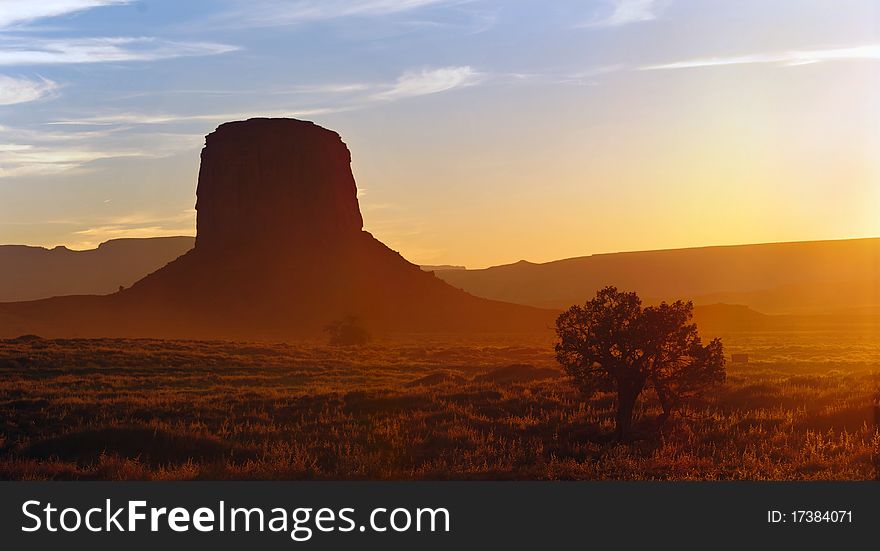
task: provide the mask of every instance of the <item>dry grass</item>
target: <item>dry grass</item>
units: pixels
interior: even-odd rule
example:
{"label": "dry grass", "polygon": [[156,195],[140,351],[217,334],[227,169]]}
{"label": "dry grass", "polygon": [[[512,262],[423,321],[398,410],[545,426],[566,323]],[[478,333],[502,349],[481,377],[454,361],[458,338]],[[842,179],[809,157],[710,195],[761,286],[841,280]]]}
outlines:
{"label": "dry grass", "polygon": [[0,340],[0,479],[865,479],[874,478],[880,443],[872,407],[880,369],[880,343],[874,335],[771,333],[726,335],[727,352],[748,352],[752,362],[728,367],[728,382],[659,431],[653,420],[660,411],[650,399],[641,401],[635,439],[624,445],[610,441],[613,397],[600,395],[584,403],[557,370],[549,342],[441,342],[382,343],[359,349],[332,349],[318,345],[276,345],[140,340]]}

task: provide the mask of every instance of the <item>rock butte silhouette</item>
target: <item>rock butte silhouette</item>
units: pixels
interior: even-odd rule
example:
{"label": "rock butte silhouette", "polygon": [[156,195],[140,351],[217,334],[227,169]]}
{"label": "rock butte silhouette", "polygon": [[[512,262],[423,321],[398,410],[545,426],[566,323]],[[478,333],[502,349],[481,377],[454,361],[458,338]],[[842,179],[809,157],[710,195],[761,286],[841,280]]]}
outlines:
{"label": "rock butte silhouette", "polygon": [[359,316],[370,330],[385,333],[542,332],[551,327],[554,312],[474,297],[423,271],[364,231],[358,204],[349,151],[338,134],[309,122],[292,119],[252,119],[224,124],[208,136],[202,152],[197,194],[197,234],[195,248],[124,290],[109,296],[75,296],[0,305],[0,335],[13,336],[32,332],[44,336],[134,336],[168,338],[214,338],[281,339],[318,334],[327,323],[351,315]]}

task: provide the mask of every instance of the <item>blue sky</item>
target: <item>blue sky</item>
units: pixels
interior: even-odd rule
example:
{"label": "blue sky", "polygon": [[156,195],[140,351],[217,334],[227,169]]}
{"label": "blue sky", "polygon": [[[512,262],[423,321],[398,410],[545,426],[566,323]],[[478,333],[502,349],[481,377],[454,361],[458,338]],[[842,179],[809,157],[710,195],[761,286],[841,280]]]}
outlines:
{"label": "blue sky", "polygon": [[526,258],[537,261],[607,251],[717,244],[880,235],[877,147],[880,143],[880,113],[875,99],[880,81],[880,2],[864,0],[687,1],[683,0],[323,0],[0,0],[0,242],[86,248],[113,237],[193,234],[194,195],[202,137],[223,121],[259,116],[297,116],[338,130],[351,148],[367,229],[415,262],[486,265]]}

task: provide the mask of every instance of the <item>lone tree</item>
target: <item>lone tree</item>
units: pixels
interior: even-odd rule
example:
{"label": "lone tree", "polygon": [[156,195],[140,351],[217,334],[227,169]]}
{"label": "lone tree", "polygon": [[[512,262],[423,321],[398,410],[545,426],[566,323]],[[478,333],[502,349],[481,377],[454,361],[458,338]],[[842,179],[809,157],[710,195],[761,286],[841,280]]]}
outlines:
{"label": "lone tree", "polygon": [[555,346],[557,360],[565,369],[583,395],[588,398],[597,392],[617,392],[616,436],[620,441],[627,436],[632,424],[633,412],[639,396],[647,388],[654,388],[663,411],[660,421],[664,421],[688,399],[701,393],[710,386],[725,379],[723,347],[719,338],[703,346],[696,325],[692,323],[693,304],[689,302],[662,303],[658,306],[643,307],[637,293],[620,291],[612,285],[599,291],[594,299],[581,306],[575,305],[558,317],[555,328],[560,341]]}

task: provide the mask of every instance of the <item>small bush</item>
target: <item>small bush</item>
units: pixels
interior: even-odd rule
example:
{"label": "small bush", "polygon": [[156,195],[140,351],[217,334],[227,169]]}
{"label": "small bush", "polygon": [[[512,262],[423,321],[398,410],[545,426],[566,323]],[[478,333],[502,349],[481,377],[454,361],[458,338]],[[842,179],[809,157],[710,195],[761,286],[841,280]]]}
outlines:
{"label": "small bush", "polygon": [[329,344],[332,346],[361,346],[366,344],[370,341],[371,337],[369,333],[363,326],[358,318],[354,316],[349,316],[344,319],[336,321],[329,324],[324,328],[329,337]]}

